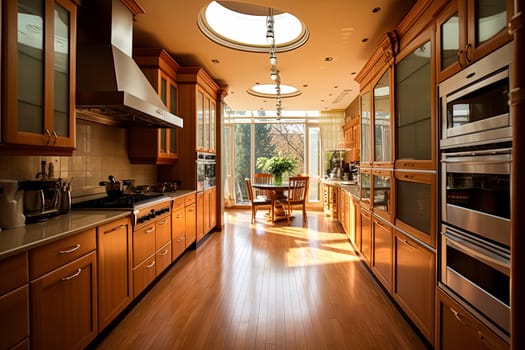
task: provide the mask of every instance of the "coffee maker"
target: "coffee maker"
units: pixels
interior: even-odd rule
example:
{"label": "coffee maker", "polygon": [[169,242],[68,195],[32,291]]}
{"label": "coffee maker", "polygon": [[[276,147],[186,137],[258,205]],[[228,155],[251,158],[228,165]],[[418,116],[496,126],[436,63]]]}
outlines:
{"label": "coffee maker", "polygon": [[20,187],[24,190],[23,201],[24,214],[26,218],[26,223],[32,223],[41,221],[59,214],[60,195],[59,182],[55,179],[42,179],[40,180],[29,180],[20,182]]}
{"label": "coffee maker", "polygon": [[0,227],[3,229],[9,229],[24,226],[25,222],[25,217],[23,213],[23,192],[19,187],[18,181],[14,180],[8,180],[0,179]]}

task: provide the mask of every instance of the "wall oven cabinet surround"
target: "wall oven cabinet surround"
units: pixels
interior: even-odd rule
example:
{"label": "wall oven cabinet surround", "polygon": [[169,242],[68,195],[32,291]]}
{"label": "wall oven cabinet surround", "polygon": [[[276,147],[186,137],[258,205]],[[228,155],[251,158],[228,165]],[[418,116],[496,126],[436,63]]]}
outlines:
{"label": "wall oven cabinet surround", "polygon": [[216,186],[216,155],[212,153],[197,152],[197,158],[196,162],[197,168],[197,191],[202,191],[209,188]]}
{"label": "wall oven cabinet surround", "polygon": [[510,141],[512,136],[511,127],[511,119],[509,107],[510,77],[513,44],[510,43],[501,48],[443,82],[439,86],[440,107],[442,124],[441,148],[446,148],[473,145],[492,142]]}
{"label": "wall oven cabinet surround", "polygon": [[[179,145],[178,128],[130,128],[129,152],[130,160],[134,163],[165,164],[174,164],[179,155]],[[176,75],[180,67],[174,59],[164,49],[156,49],[136,48],[134,51],[134,59],[142,70],[144,74],[160,96],[168,111],[174,115],[178,115],[178,96],[176,79]]]}
{"label": "wall oven cabinet surround", "polygon": [[45,154],[70,155],[75,145],[75,82],[76,20],[77,2],[68,0],[40,1],[19,0],[3,2],[3,21],[2,78],[2,142],[10,149],[24,151],[16,145],[31,146],[25,148],[26,152]]}
{"label": "wall oven cabinet surround", "polygon": [[463,68],[476,61],[513,39],[507,30],[507,26],[513,15],[513,0],[454,0],[439,14],[436,20],[438,49],[437,62],[439,81],[445,79]]}
{"label": "wall oven cabinet surround", "polygon": [[482,314],[492,323],[508,334],[510,333],[510,251],[494,244],[448,226],[442,225],[441,252],[441,282],[449,289],[472,307]]}
{"label": "wall oven cabinet surround", "polygon": [[504,149],[442,153],[442,218],[444,222],[506,247],[510,247],[510,219],[511,199],[510,184],[511,162],[511,148]]}
{"label": "wall oven cabinet surround", "polygon": [[395,170],[395,225],[415,238],[435,249],[437,245],[437,205],[436,174],[428,172],[399,171]]}
{"label": "wall oven cabinet surround", "polygon": [[374,214],[380,216],[391,223],[393,215],[392,217],[393,209],[392,211],[393,195],[392,187],[393,177],[393,173],[391,170],[373,169],[372,172],[372,185],[373,210]]}

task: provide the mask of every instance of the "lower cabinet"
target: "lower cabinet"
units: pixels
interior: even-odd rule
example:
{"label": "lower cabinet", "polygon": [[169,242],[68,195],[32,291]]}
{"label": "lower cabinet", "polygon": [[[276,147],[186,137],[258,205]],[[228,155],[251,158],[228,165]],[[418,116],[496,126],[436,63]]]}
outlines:
{"label": "lower cabinet", "polygon": [[196,196],[196,241],[198,242],[203,238],[205,234],[204,227],[204,193],[202,192],[198,192]]}
{"label": "lower cabinet", "polygon": [[130,304],[133,299],[132,270],[132,228],[130,218],[126,218],[97,227],[97,253],[98,275],[98,330],[101,331]]}
{"label": "lower cabinet", "polygon": [[29,299],[27,254],[26,252],[6,258],[0,262],[0,349],[13,349],[11,348],[25,349],[29,349]]}
{"label": "lower cabinet", "polygon": [[417,242],[401,232],[395,229],[394,240],[394,275],[393,294],[394,298],[404,311],[410,318],[429,342],[434,343],[435,301],[436,277],[436,262],[435,253]]}
{"label": "lower cabinet", "polygon": [[[185,207],[185,219],[186,224],[185,235],[186,235],[185,240],[186,248],[187,248],[196,241],[196,226],[197,214],[195,201]],[[195,195],[192,196],[195,198]]]}
{"label": "lower cabinet", "polygon": [[185,251],[186,247],[186,221],[185,212],[184,197],[180,197],[175,199],[173,204],[172,211],[172,232],[171,230],[172,238],[172,261],[174,261]]}
{"label": "lower cabinet", "polygon": [[30,282],[31,300],[31,344],[33,349],[83,349],[92,341],[97,334],[97,286],[96,252],[93,251]]}
{"label": "lower cabinet", "polygon": [[361,206],[360,215],[360,221],[361,243],[360,252],[363,257],[368,265],[370,265],[372,257],[372,228],[371,213],[362,207]]}
{"label": "lower cabinet", "polygon": [[373,251],[371,263],[371,269],[387,290],[391,293],[392,291],[393,257],[393,231],[391,226],[387,223],[380,219],[373,217],[372,220],[372,230],[373,244],[372,242]]}
{"label": "lower cabinet", "polygon": [[439,288],[437,289],[438,299],[437,344],[436,349],[449,350],[456,350],[477,349],[481,350],[498,349],[509,349],[509,344],[499,337],[491,330],[485,326]]}
{"label": "lower cabinet", "polygon": [[133,268],[133,289],[134,297],[136,297],[154,280],[156,275],[155,268],[155,255],[152,255]]}

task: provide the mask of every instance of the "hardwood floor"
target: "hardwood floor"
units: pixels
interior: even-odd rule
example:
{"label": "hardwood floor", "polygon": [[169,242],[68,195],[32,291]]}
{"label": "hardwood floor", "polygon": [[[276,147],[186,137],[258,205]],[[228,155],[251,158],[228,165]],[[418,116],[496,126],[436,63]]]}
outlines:
{"label": "hardwood floor", "polygon": [[212,233],[206,242],[197,249],[186,252],[182,257],[108,335],[98,345],[97,349],[404,349],[426,349],[425,345],[380,288],[356,256],[339,224],[325,218],[321,212],[309,212],[307,228],[302,227],[301,211],[296,211],[296,219],[288,227],[285,222],[274,225],[266,223],[260,211],[254,225],[250,225],[251,213],[248,209],[226,211],[224,232]]}

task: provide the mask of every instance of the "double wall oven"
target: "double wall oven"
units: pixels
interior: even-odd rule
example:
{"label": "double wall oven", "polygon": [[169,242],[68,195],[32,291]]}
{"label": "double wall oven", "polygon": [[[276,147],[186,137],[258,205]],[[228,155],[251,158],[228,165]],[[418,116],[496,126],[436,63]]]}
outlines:
{"label": "double wall oven", "polygon": [[510,43],[440,84],[439,89],[441,128],[441,179],[440,183],[441,213],[440,258],[440,286],[456,296],[457,300],[475,312],[483,322],[501,334],[508,336],[510,332],[510,237],[512,133],[509,100],[512,47]]}
{"label": "double wall oven", "polygon": [[197,152],[196,166],[197,176],[197,191],[202,191],[208,188],[212,187],[216,185],[216,155],[211,153]]}

